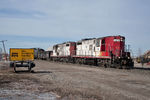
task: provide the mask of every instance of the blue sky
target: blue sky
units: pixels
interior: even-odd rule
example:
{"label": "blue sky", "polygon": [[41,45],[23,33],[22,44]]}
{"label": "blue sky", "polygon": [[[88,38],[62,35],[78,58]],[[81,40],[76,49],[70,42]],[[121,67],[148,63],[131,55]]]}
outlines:
{"label": "blue sky", "polygon": [[[135,56],[138,54],[138,48],[141,48],[142,52],[150,49],[149,41],[150,35],[150,12],[149,14],[150,6],[150,0],[0,0],[0,40],[8,40],[6,43],[7,50],[12,47],[41,47],[45,49],[54,44],[59,43],[66,41],[74,41],[79,40],[83,38],[94,37],[101,37],[111,35],[122,35],[126,37],[126,43],[131,45],[131,48]],[[2,47],[1,43],[0,47]]]}

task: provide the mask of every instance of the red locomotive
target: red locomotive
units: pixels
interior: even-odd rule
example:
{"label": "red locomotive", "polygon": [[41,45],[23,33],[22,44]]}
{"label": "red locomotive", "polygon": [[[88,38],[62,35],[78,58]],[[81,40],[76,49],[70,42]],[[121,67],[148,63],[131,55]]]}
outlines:
{"label": "red locomotive", "polygon": [[69,62],[83,64],[91,64],[99,66],[110,67],[127,68],[133,68],[134,64],[130,56],[130,52],[125,52],[125,37],[121,36],[106,36],[108,37],[95,38],[83,39],[77,42],[67,42],[60,44],[54,45],[53,48],[53,52],[49,58],[50,60],[55,61]]}

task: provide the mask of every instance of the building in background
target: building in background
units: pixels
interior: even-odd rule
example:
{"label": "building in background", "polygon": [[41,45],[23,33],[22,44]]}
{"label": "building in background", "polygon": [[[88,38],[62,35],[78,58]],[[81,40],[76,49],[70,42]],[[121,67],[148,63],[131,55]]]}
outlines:
{"label": "building in background", "polygon": [[142,62],[150,64],[150,50],[147,51],[143,54],[137,57],[136,60],[138,63],[142,63]]}

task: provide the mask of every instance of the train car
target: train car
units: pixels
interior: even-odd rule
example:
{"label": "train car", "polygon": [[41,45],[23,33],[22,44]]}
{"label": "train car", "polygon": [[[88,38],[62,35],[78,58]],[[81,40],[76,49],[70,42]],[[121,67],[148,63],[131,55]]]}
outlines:
{"label": "train car", "polygon": [[76,43],[74,42],[64,42],[66,43],[58,44],[53,46],[53,56],[70,56],[75,55],[76,46],[75,48]]}
{"label": "train car", "polygon": [[41,48],[32,48],[30,49],[34,49],[34,59],[42,59],[43,55],[43,52],[44,54],[45,50]]}
{"label": "train car", "polygon": [[51,58],[53,51],[47,51],[43,52],[43,54],[42,59],[45,60],[52,60],[49,58]]}
{"label": "train car", "polygon": [[70,58],[71,57],[76,54],[76,42],[64,42],[66,43],[58,44],[53,46],[53,55],[51,56],[52,60],[57,61],[69,62]]}

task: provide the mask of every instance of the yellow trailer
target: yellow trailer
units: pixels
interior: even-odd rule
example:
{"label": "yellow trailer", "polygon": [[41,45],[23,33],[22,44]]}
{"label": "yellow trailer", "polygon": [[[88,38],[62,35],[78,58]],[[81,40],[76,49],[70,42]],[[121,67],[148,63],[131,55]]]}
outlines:
{"label": "yellow trailer", "polygon": [[28,70],[31,71],[31,70],[35,65],[33,61],[34,61],[34,49],[19,48],[10,48],[10,62],[11,60],[10,66],[13,67],[14,67],[14,71],[17,72],[16,69],[16,67],[28,67]]}
{"label": "yellow trailer", "polygon": [[22,49],[10,48],[10,61],[30,61],[28,60],[33,61],[34,59],[34,49]]}

